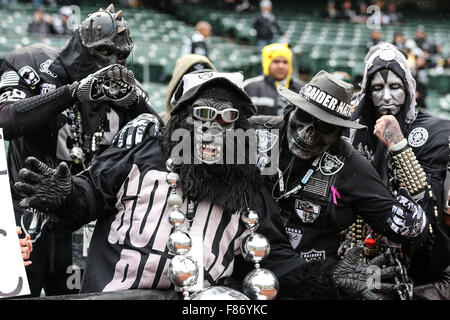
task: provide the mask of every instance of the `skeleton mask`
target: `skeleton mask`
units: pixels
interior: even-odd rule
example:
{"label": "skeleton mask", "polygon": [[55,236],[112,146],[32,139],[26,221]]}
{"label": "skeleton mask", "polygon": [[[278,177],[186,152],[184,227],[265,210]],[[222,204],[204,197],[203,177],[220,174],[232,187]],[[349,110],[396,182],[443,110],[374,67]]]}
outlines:
{"label": "skeleton mask", "polygon": [[193,104],[193,109],[192,117],[194,121],[194,132],[195,154],[198,159],[207,164],[212,164],[216,163],[222,159],[224,154],[223,143],[224,145],[225,130],[234,128],[234,122],[238,119],[239,111],[228,102],[210,98],[198,98]]}
{"label": "skeleton mask", "polygon": [[406,100],[406,91],[402,81],[393,71],[386,69],[376,72],[370,85],[373,104],[380,115],[385,115],[390,114],[394,116],[399,113]]}
{"label": "skeleton mask", "polygon": [[99,68],[118,63],[124,65],[128,56],[131,52],[133,46],[127,22],[123,18],[122,10],[116,13],[112,4],[105,10],[101,9],[97,12],[89,15],[82,23],[80,27],[80,33],[83,45],[94,59]]}
{"label": "skeleton mask", "polygon": [[305,160],[320,154],[328,149],[331,144],[337,140],[341,132],[342,128],[319,120],[298,108],[296,108],[290,115],[288,119],[287,130],[288,145],[291,152],[293,154],[298,158]]}

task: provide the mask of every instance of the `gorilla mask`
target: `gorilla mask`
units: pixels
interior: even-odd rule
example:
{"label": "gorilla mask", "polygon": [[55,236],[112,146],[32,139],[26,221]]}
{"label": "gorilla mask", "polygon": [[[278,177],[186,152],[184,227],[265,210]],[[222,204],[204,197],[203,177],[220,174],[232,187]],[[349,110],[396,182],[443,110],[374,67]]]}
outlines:
{"label": "gorilla mask", "polygon": [[185,75],[175,92],[173,103],[174,107],[163,137],[163,146],[165,153],[175,159],[178,155],[172,155],[173,151],[181,142],[172,140],[173,133],[181,129],[189,133],[188,138],[181,143],[189,142],[190,148],[189,157],[182,153],[183,162],[175,166],[175,170],[180,174],[183,194],[188,195],[196,201],[207,199],[223,207],[224,211],[233,213],[245,207],[246,200],[249,201],[252,193],[252,183],[257,175],[257,169],[255,165],[249,164],[248,159],[242,164],[228,163],[226,155],[230,154],[237,159],[237,145],[230,147],[226,138],[228,132],[240,129],[244,131],[249,129],[247,118],[255,112],[254,107],[240,85],[244,76],[235,72],[230,74],[208,71]]}
{"label": "gorilla mask", "polygon": [[194,130],[194,151],[196,157],[206,164],[213,164],[223,159],[224,151],[223,146],[226,130],[234,128],[234,122],[238,120],[239,114],[239,110],[235,108],[231,102],[212,98],[200,98],[193,103],[193,117],[195,121]]}

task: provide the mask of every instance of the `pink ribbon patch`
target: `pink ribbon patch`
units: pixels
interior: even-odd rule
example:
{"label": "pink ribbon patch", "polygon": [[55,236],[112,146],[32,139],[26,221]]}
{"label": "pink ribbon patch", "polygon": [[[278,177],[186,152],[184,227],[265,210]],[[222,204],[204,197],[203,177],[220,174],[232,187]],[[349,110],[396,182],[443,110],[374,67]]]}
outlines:
{"label": "pink ribbon patch", "polygon": [[337,205],[337,201],[336,196],[340,199],[340,195],[339,193],[333,185],[331,185],[331,190],[333,194],[333,202],[336,206]]}

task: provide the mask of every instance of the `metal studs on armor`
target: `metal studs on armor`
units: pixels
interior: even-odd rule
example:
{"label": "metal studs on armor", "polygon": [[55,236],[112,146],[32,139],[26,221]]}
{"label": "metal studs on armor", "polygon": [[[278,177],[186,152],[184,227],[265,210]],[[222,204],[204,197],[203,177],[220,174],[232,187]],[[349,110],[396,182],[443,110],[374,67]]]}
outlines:
{"label": "metal studs on armor", "polygon": [[409,146],[407,149],[393,155],[393,159],[394,165],[396,169],[396,174],[401,186],[406,188],[410,194],[414,197],[422,194],[425,190],[428,184],[425,172],[423,170],[414,153]]}

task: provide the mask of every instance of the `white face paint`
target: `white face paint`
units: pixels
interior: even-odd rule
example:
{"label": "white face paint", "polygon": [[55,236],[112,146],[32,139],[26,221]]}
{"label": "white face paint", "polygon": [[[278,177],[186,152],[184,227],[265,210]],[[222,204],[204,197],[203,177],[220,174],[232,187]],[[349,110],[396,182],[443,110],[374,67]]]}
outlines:
{"label": "white face paint", "polygon": [[380,115],[386,115],[388,114],[395,115],[399,113],[406,100],[406,91],[402,81],[395,73],[390,70],[385,69],[377,72],[374,76],[371,83],[371,95],[373,103]]}

